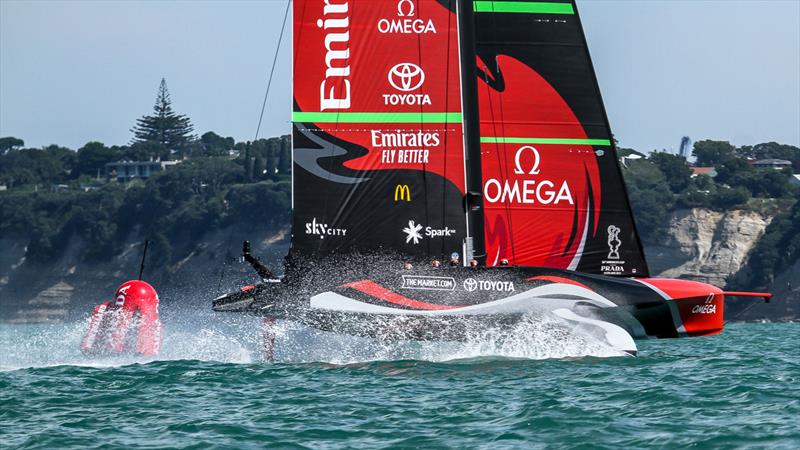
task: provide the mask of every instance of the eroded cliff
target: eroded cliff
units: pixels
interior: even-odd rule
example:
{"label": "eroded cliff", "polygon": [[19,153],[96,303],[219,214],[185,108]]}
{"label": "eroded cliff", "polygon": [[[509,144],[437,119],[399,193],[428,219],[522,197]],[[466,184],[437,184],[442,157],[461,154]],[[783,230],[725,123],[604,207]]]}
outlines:
{"label": "eroded cliff", "polygon": [[773,217],[756,212],[739,210],[720,212],[697,208],[674,211],[670,219],[669,236],[667,240],[659,243],[645,242],[646,253],[652,274],[663,277],[689,279],[703,282],[722,287],[726,285],[728,277],[738,272],[745,262],[749,253],[763,233]]}

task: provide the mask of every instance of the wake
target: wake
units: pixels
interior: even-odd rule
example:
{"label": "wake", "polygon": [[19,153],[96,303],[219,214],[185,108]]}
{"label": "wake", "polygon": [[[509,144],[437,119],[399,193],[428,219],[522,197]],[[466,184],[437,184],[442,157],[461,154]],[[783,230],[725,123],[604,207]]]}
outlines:
{"label": "wake", "polygon": [[[279,321],[275,326],[274,362],[290,364],[303,363],[322,363],[345,365],[379,361],[412,360],[439,362],[479,358],[554,359],[589,357],[614,357],[627,355],[581,327],[552,315],[526,316],[511,329],[477,329],[463,342],[384,341],[377,339],[348,336],[313,330],[292,322]],[[164,325],[162,349],[157,357],[144,357],[136,355],[107,356],[85,355],[80,350],[80,343],[89,320],[50,325],[0,325],[0,339],[5,349],[0,356],[0,371],[60,366],[64,365],[101,368],[175,360],[194,360],[238,364],[264,363],[261,319],[256,317],[164,309],[162,316]]]}

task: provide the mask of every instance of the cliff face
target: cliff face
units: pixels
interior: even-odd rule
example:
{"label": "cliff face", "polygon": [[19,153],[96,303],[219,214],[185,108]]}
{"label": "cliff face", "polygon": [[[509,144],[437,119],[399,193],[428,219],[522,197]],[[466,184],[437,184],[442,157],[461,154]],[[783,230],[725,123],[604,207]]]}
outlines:
{"label": "cliff face", "polygon": [[764,232],[772,218],[755,212],[735,210],[722,213],[705,209],[696,208],[688,210],[678,210],[673,213],[670,222],[668,239],[661,243],[645,243],[647,259],[652,273],[661,277],[690,279],[722,287],[726,286],[726,278],[738,272],[743,265],[750,251]]}

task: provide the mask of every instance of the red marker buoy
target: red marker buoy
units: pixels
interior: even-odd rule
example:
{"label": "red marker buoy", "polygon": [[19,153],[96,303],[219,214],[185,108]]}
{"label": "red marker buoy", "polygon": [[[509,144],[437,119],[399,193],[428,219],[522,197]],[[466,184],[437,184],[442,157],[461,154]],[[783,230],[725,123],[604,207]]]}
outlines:
{"label": "red marker buoy", "polygon": [[156,355],[160,352],[162,327],[159,317],[158,309],[159,301],[158,294],[149,283],[139,280],[132,280],[122,284],[116,291],[113,300],[102,303],[94,308],[89,325],[81,344],[81,349],[84,353],[103,354],[135,353],[150,356]]}

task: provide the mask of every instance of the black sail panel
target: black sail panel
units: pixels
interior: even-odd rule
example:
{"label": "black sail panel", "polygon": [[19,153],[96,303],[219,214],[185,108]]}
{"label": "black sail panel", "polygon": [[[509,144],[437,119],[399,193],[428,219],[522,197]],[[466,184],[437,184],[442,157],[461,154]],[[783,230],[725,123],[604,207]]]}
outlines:
{"label": "black sail panel", "polygon": [[475,17],[484,209],[484,234],[488,265],[495,265],[507,258],[512,264],[561,268],[601,274],[648,276],[648,270],[619,167],[616,150],[575,3],[569,2],[496,1],[474,1]]}

